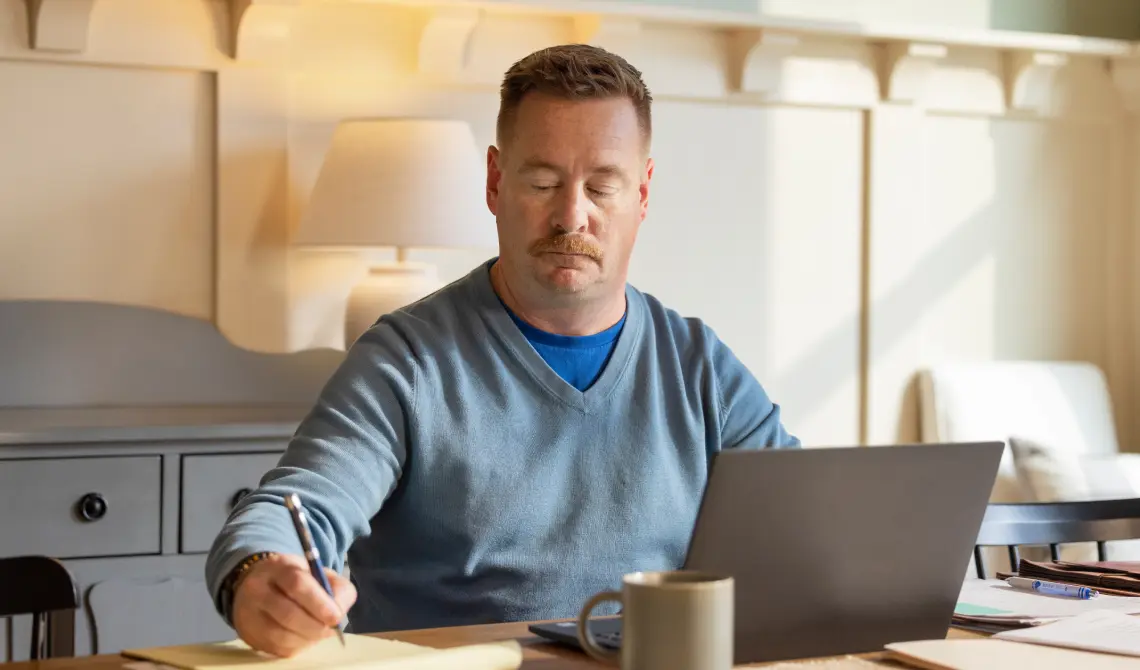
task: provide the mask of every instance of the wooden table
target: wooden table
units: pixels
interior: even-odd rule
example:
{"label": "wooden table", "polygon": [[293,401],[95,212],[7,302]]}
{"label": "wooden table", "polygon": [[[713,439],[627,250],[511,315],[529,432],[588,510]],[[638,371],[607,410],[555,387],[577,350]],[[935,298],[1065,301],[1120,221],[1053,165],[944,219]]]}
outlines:
{"label": "wooden table", "polygon": [[[523,670],[588,670],[607,667],[615,667],[596,662],[576,650],[543,641],[528,631],[526,623],[509,623],[406,631],[379,636],[404,641],[429,647],[442,648],[513,639],[518,640],[524,649]],[[123,664],[133,661],[116,654],[107,654],[75,658],[5,664],[0,664],[2,670],[121,670]],[[904,667],[886,660],[884,653],[861,654],[848,665],[833,663],[820,663],[819,659],[791,662],[750,665],[745,667],[824,669],[859,668],[897,668]],[[954,638],[980,637],[980,635],[951,628],[947,637]]]}

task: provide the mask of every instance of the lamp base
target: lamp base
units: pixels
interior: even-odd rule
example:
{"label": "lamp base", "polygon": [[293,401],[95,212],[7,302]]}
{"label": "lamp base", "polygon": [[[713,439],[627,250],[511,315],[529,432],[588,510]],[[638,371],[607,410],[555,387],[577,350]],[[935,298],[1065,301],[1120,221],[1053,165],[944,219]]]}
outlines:
{"label": "lamp base", "polygon": [[366,278],[353,289],[347,303],[345,321],[345,343],[348,348],[383,315],[419,300],[442,287],[434,266],[426,263],[399,262],[372,266]]}

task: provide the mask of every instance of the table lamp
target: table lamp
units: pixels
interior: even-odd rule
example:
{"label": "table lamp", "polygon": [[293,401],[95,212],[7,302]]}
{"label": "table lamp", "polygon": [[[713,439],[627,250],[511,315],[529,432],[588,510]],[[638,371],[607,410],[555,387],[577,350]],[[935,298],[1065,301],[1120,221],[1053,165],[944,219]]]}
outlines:
{"label": "table lamp", "polygon": [[294,238],[294,245],[311,249],[365,253],[383,247],[396,249],[396,262],[371,263],[366,277],[352,290],[345,308],[345,345],[350,344],[382,315],[418,300],[442,286],[433,265],[407,261],[408,248],[498,248],[495,222],[485,203],[485,171],[471,131],[465,122],[452,120],[395,118],[344,121],[337,126],[313,190],[309,204]]}

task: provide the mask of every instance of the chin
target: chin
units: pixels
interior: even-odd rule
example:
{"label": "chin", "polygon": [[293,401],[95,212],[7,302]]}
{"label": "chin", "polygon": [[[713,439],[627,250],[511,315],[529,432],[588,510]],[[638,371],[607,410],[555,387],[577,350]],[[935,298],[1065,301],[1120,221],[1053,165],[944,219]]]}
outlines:
{"label": "chin", "polygon": [[550,288],[560,293],[569,294],[578,293],[589,287],[596,279],[592,274],[575,269],[565,268],[559,268],[543,274],[544,283]]}

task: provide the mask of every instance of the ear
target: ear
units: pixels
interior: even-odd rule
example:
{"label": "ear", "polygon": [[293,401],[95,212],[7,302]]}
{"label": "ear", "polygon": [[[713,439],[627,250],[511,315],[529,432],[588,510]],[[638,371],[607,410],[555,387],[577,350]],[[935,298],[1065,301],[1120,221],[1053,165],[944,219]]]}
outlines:
{"label": "ear", "polygon": [[492,214],[497,215],[497,203],[502,172],[499,164],[500,152],[495,146],[491,145],[488,149],[487,154],[487,169],[486,192],[487,204]]}
{"label": "ear", "polygon": [[649,199],[649,189],[654,169],[654,162],[652,158],[647,159],[646,168],[641,181],[639,189],[640,201],[640,214],[642,221],[646,217]]}

